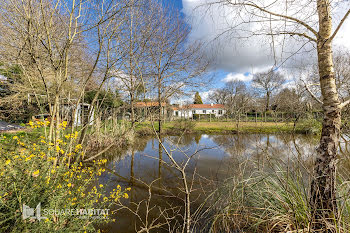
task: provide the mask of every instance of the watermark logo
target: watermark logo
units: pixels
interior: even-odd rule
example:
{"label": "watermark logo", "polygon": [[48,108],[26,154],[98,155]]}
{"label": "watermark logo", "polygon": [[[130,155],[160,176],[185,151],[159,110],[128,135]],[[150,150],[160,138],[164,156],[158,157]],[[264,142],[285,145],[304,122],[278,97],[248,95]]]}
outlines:
{"label": "watermark logo", "polygon": [[46,217],[41,217],[41,203],[40,203],[35,207],[37,208],[32,208],[24,204],[23,203],[22,210],[23,208],[22,217],[24,220],[29,218],[31,219],[35,219],[40,220],[48,218]]}
{"label": "watermark logo", "polygon": [[44,217],[40,215],[42,214],[45,216],[53,216],[51,215],[59,216],[61,215],[76,216],[80,218],[92,218],[105,219],[108,217],[109,213],[109,209],[41,209],[41,203],[40,203],[35,207],[37,208],[32,208],[24,204],[22,206],[23,211],[22,212],[22,217],[25,221],[25,219],[35,220],[39,220],[47,219],[47,217]]}

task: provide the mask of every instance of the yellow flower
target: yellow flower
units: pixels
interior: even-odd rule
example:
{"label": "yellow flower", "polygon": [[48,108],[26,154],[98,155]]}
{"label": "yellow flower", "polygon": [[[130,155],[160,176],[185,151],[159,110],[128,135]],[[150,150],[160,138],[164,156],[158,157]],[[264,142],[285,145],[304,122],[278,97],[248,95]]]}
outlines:
{"label": "yellow flower", "polygon": [[13,138],[14,140],[18,140],[18,136],[14,136]]}
{"label": "yellow flower", "polygon": [[35,177],[37,177],[39,174],[39,170],[35,170],[37,171],[34,171],[32,175]]}
{"label": "yellow flower", "polygon": [[6,159],[5,165],[7,165],[11,163],[11,160],[9,158],[7,161]]}
{"label": "yellow flower", "polygon": [[70,183],[66,185],[69,187],[71,187],[73,185]]}
{"label": "yellow flower", "polygon": [[75,150],[76,152],[83,147],[82,146],[81,144],[77,144],[75,147]]}
{"label": "yellow flower", "polygon": [[60,127],[65,128],[67,127],[67,121],[63,121],[63,122],[59,124]]}
{"label": "yellow flower", "polygon": [[99,185],[102,189],[103,185],[102,184]]}
{"label": "yellow flower", "polygon": [[132,189],[129,187],[125,189],[128,191],[130,191]]}
{"label": "yellow flower", "polygon": [[128,199],[129,197],[127,193],[124,193],[123,197],[124,195],[124,198]]}

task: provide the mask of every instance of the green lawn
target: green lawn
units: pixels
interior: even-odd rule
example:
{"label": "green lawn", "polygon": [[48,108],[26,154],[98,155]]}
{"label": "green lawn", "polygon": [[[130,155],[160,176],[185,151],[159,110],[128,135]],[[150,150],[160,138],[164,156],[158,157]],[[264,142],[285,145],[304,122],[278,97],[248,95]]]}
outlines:
{"label": "green lawn", "polygon": [[285,123],[277,122],[279,123],[269,122],[239,122],[238,127],[237,129],[237,122],[197,122],[194,129],[196,131],[211,132],[234,131],[254,133],[268,133],[287,132],[291,132],[293,129],[293,123]]}
{"label": "green lawn", "polygon": [[[239,122],[237,129],[237,122],[200,122],[194,121],[193,124],[194,126],[190,132],[210,133],[234,133],[238,132],[247,133],[290,133],[294,131],[293,123],[289,122],[252,122]],[[179,129],[175,120],[174,122],[165,122],[163,125],[163,129],[165,133],[179,133],[183,132],[183,128]],[[143,122],[136,125],[136,131],[141,132],[145,134],[152,134],[152,128],[150,122]],[[305,133],[304,131],[309,127],[302,123],[297,124],[296,131],[298,133]],[[155,123],[155,128],[158,129],[158,122]]]}

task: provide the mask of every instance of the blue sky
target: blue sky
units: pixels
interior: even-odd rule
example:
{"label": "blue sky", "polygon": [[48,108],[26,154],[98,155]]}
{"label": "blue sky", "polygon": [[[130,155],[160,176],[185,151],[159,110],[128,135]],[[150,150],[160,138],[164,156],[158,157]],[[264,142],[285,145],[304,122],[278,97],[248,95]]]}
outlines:
{"label": "blue sky", "polygon": [[181,11],[183,7],[182,3],[182,0],[162,0],[166,3],[169,3],[178,8],[179,8]]}
{"label": "blue sky", "polygon": [[[250,76],[250,72],[246,71],[241,73],[231,72],[221,68],[220,67],[216,68],[214,66],[215,70],[213,68],[212,72],[214,73],[214,79],[210,84],[210,86],[203,89],[200,93],[205,102],[209,103],[208,94],[216,88],[220,88],[224,86],[225,85],[225,81],[228,81],[233,79],[237,79],[236,74],[239,78],[238,79],[247,80],[246,82],[249,86]],[[170,4],[175,7],[179,9],[182,13],[183,11],[183,0],[163,0],[166,4]],[[186,15],[183,16],[186,17]]]}
{"label": "blue sky", "polygon": [[[292,87],[298,79],[304,79],[312,73],[312,68],[317,62],[315,47],[310,41],[297,37],[297,38],[287,35],[278,33],[281,27],[285,31],[296,32],[313,36],[307,29],[296,24],[291,23],[287,25],[283,21],[276,18],[270,23],[267,21],[263,22],[259,16],[250,14],[248,9],[246,12],[232,10],[232,6],[227,6],[217,5],[211,6],[210,10],[199,6],[203,4],[204,0],[162,0],[166,3],[172,4],[180,10],[192,29],[188,39],[193,41],[200,40],[208,44],[204,49],[208,56],[215,57],[215,79],[211,86],[201,92],[202,96],[207,95],[209,91],[215,88],[222,87],[227,81],[234,80],[240,80],[244,81],[249,85],[252,78],[252,74],[273,69],[277,70],[283,74],[287,80],[285,87]],[[275,0],[273,4],[268,0],[260,0],[259,4],[268,7],[270,11],[279,12],[284,12],[288,9],[288,14],[302,21],[307,22],[317,31],[318,19],[314,12],[316,8],[316,1],[300,0],[300,4],[291,3],[292,7],[282,4]],[[350,20],[348,19],[343,25],[333,42],[334,50],[339,49],[350,49],[350,43],[348,43],[350,35]],[[334,26],[338,24],[349,8],[349,0],[342,1],[334,1],[338,3],[332,7],[332,11]],[[216,37],[229,28],[234,29],[224,36]],[[270,30],[273,30],[278,36],[267,35],[267,31],[270,35]]]}

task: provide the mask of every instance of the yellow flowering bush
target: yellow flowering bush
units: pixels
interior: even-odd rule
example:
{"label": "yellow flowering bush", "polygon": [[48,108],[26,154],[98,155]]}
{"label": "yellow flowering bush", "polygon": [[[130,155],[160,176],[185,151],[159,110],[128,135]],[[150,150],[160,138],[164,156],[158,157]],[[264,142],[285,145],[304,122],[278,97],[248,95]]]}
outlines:
{"label": "yellow flowering bush", "polygon": [[27,124],[32,128],[39,128],[43,126],[47,126],[51,123],[46,119],[44,120],[31,121]]}
{"label": "yellow flowering bush", "polygon": [[[98,184],[98,178],[105,172],[104,165],[108,161],[104,159],[94,160],[94,163],[87,165],[77,159],[70,160],[71,156],[77,158],[83,153],[83,147],[79,144],[69,147],[70,141],[76,139],[78,134],[76,132],[65,135],[55,143],[48,143],[48,140],[43,136],[36,138],[35,141],[29,141],[24,136],[2,137],[0,139],[1,146],[0,151],[0,183],[1,187],[0,192],[0,232],[96,232],[92,224],[112,220],[107,218],[103,219],[82,218],[78,216],[50,214],[44,221],[22,218],[23,208],[23,204],[34,208],[40,203],[42,209],[107,209],[114,202],[122,198],[128,198],[127,192],[130,188],[124,190],[118,185],[111,192],[107,193],[105,188],[102,184]],[[38,128],[38,122],[33,122],[28,125],[34,128]],[[68,126],[62,122],[62,129]],[[57,153],[60,157],[57,163]]]}

